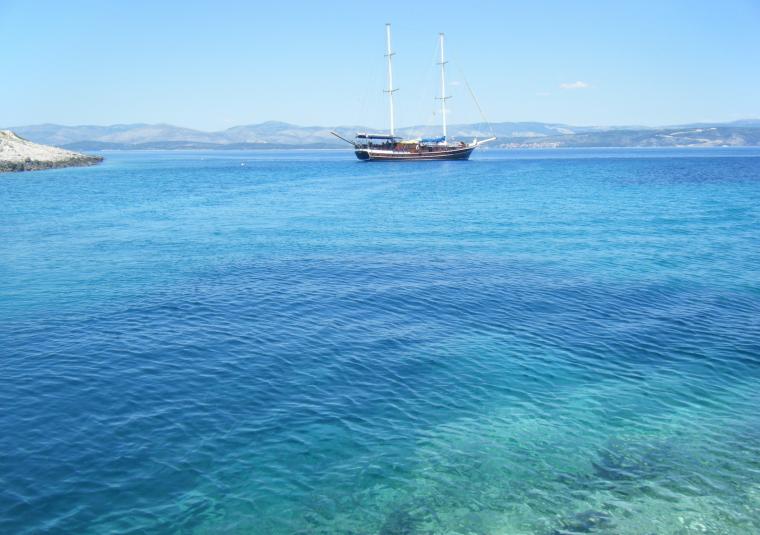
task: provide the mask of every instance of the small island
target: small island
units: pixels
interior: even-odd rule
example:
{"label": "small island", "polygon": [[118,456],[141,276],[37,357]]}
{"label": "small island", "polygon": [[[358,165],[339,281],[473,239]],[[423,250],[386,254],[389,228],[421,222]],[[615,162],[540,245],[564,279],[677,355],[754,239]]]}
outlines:
{"label": "small island", "polygon": [[78,166],[90,166],[101,162],[103,158],[99,156],[92,156],[66,150],[56,147],[34,143],[20,137],[10,130],[0,130],[0,172],[11,172],[50,169],[54,168]]}

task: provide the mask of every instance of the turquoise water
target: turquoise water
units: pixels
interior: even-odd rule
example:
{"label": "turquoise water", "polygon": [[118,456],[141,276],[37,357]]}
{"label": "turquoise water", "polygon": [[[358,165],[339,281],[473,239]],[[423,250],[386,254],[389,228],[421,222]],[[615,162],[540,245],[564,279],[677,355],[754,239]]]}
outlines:
{"label": "turquoise water", "polygon": [[469,162],[360,164],[347,152],[111,152],[101,167],[0,175],[0,408],[0,533],[523,534],[609,533],[619,534],[756,533],[760,531],[760,149],[628,150],[482,151]]}

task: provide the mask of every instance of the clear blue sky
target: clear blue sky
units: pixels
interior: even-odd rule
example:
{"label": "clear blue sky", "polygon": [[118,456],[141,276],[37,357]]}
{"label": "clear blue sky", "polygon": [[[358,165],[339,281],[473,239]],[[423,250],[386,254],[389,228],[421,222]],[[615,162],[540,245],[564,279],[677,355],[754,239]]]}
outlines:
{"label": "clear blue sky", "polygon": [[0,125],[162,122],[209,130],[276,119],[304,125],[367,124],[383,128],[387,123],[384,95],[384,22],[393,23],[399,124],[434,122],[436,72],[432,64],[438,31],[446,31],[450,56],[451,122],[471,122],[480,118],[463,82],[466,76],[490,121],[538,121],[604,125],[627,124],[654,125],[760,117],[760,0],[692,1],[480,1],[432,2],[425,1],[277,2],[223,1],[52,1],[0,0],[0,42],[2,73],[0,80]]}

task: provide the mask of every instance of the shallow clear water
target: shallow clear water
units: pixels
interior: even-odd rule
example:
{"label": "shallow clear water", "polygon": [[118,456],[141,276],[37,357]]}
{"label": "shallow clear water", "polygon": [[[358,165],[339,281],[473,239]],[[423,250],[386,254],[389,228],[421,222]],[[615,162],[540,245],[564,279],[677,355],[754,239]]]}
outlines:
{"label": "shallow clear water", "polygon": [[705,150],[482,151],[469,162],[361,163],[345,152],[111,152],[102,166],[0,176],[0,533],[325,533],[364,534],[757,533],[760,529],[760,149]]}

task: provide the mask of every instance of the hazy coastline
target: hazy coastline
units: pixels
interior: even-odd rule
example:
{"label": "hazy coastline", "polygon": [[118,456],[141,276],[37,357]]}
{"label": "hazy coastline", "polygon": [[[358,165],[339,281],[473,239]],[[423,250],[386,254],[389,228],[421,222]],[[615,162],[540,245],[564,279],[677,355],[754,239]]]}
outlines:
{"label": "hazy coastline", "polygon": [[[347,125],[334,127],[318,126],[302,126],[276,121],[232,127],[224,130],[209,132],[166,124],[121,124],[106,126],[69,126],[50,124],[12,127],[13,131],[31,141],[75,151],[126,150],[249,150],[272,149],[330,149],[346,147],[329,133],[333,130],[350,139],[356,132],[383,130],[359,125]],[[498,140],[490,147],[499,148],[569,148],[718,147],[760,146],[760,120],[749,119],[723,123],[699,123],[658,127],[624,126],[603,127],[597,126],[576,126],[557,123],[523,122],[476,123],[451,125],[450,137],[465,140],[495,136]],[[438,127],[418,125],[399,129],[398,134],[408,138],[435,134]]]}

